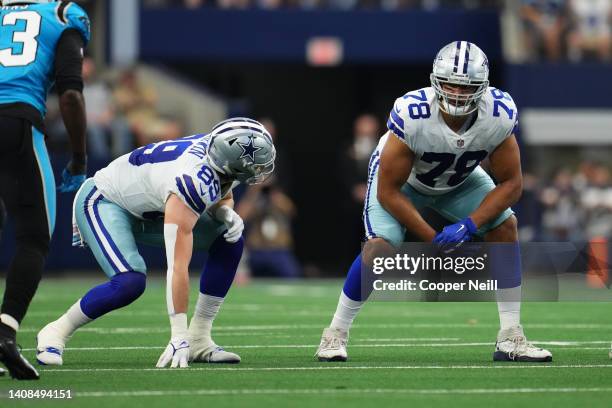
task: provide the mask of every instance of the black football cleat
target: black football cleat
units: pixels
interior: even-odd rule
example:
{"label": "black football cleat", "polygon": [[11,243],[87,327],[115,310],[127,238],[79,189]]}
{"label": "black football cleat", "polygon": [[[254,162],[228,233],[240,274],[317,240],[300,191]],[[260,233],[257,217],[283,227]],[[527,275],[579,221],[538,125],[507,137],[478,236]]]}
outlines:
{"label": "black football cleat", "polygon": [[4,337],[0,337],[0,360],[7,368],[12,378],[19,380],[38,380],[40,377],[36,369],[28,362],[26,358],[22,356],[14,338]]}

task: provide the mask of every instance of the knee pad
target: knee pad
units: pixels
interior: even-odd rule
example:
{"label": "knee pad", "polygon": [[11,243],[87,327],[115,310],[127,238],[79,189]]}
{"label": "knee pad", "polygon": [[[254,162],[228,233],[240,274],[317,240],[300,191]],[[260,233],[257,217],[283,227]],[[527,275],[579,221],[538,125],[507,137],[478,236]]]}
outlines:
{"label": "knee pad", "polygon": [[81,299],[80,304],[82,310],[90,319],[95,319],[111,311],[128,305],[137,299],[144,292],[146,285],[146,275],[139,272],[130,271],[117,274],[112,277],[110,281],[93,288]]}
{"label": "knee pad", "polygon": [[146,275],[140,272],[128,271],[129,272],[118,273],[111,278],[111,286],[117,293],[117,301],[126,301],[125,305],[131,303],[143,294],[146,287]]}

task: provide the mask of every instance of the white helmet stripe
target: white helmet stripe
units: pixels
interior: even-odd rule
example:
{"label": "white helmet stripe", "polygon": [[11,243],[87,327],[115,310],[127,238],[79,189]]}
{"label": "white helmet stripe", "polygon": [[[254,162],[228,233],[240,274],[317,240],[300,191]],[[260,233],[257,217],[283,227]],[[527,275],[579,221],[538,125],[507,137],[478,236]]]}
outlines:
{"label": "white helmet stripe", "polygon": [[[466,58],[467,42],[465,41],[461,41],[460,44],[458,51],[459,55],[458,61],[455,67],[455,68],[454,72],[458,72],[465,73],[464,70],[464,64],[467,68],[466,62]],[[457,62],[457,57],[456,60]]]}
{"label": "white helmet stripe", "polygon": [[211,133],[216,134],[220,134],[225,133],[231,130],[252,130],[261,133],[263,133],[271,142],[272,140],[270,135],[267,131],[260,123],[255,121],[240,118],[236,119],[232,119],[222,122],[213,128]]}

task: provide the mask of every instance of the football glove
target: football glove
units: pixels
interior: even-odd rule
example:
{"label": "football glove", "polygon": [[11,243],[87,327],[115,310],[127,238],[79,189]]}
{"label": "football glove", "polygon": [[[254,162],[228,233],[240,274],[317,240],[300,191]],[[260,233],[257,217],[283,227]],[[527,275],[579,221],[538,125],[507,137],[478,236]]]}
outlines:
{"label": "football glove", "polygon": [[467,217],[454,224],[445,227],[441,232],[437,234],[433,241],[435,243],[439,244],[440,248],[446,253],[450,253],[462,245],[463,243],[471,240],[473,234],[477,233],[477,228],[471,218]]}
{"label": "football glove", "polygon": [[230,243],[234,243],[238,241],[242,235],[244,228],[244,223],[240,216],[231,208],[227,206],[223,205],[218,208],[215,213],[215,217],[226,225],[227,231],[224,235],[225,240]]}
{"label": "football glove", "polygon": [[58,188],[58,191],[63,192],[72,192],[77,191],[86,179],[86,175],[87,169],[86,160],[78,160],[72,159],[68,164],[62,173],[62,182]]}
{"label": "football glove", "polygon": [[189,355],[189,342],[185,339],[173,338],[169,343],[160,357],[156,365],[157,368],[163,368],[171,364],[170,367],[175,368],[179,367],[182,368],[188,367]]}

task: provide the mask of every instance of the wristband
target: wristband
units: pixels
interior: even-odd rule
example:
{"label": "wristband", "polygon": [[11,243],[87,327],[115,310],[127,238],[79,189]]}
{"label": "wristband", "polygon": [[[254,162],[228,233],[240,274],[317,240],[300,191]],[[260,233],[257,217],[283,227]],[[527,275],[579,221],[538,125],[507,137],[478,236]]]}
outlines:
{"label": "wristband", "polygon": [[188,329],[187,318],[187,313],[177,313],[169,316],[171,329],[171,338],[174,339],[176,338],[183,339],[187,338]]}
{"label": "wristband", "polygon": [[226,215],[232,211],[233,211],[229,206],[223,205],[222,205],[215,211],[214,216],[217,220],[221,221],[225,221]]}

